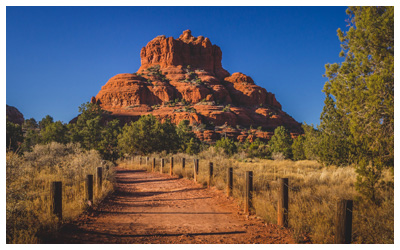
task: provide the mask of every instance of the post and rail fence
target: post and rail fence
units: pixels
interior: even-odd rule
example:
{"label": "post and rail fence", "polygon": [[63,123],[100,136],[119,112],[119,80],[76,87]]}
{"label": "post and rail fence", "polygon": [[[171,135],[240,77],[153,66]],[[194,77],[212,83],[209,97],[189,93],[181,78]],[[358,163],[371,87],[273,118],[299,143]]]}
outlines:
{"label": "post and rail fence", "polygon": [[[103,167],[97,167],[95,173],[96,171],[96,182],[94,183],[94,175],[90,174],[86,175],[86,177],[80,181],[74,182],[75,184],[78,183],[77,185],[80,186],[79,182],[80,184],[83,180],[85,182],[84,195],[84,200],[88,207],[93,206],[94,198],[94,187],[96,183],[97,196],[100,196],[102,191],[103,183]],[[59,181],[54,181],[50,183],[50,214],[57,216],[59,223],[63,220],[63,182]],[[68,185],[69,184],[64,184],[64,185]]]}
{"label": "post and rail fence", "polygon": [[[352,227],[353,200],[341,200],[337,203],[335,227],[335,244],[346,244],[351,243]],[[289,227],[289,178],[278,178],[274,172],[274,180],[278,181],[277,221],[277,225],[284,227]],[[245,214],[251,214],[253,207],[253,202],[252,202],[254,194],[253,181],[254,178],[253,171],[245,171],[245,179],[244,202],[244,206],[243,210]],[[233,167],[228,167],[226,174],[226,193],[227,197],[232,197],[234,184],[233,181],[234,177],[233,172]],[[199,159],[194,158],[193,161],[193,178],[194,182],[199,183]],[[213,162],[209,162],[207,186],[209,189],[212,185],[215,170]],[[173,176],[174,158],[170,157],[170,169],[169,174]],[[186,158],[181,158],[182,170],[186,168]],[[154,173],[155,167],[155,158],[153,158],[152,170]],[[164,158],[161,161],[161,173],[164,166]]]}

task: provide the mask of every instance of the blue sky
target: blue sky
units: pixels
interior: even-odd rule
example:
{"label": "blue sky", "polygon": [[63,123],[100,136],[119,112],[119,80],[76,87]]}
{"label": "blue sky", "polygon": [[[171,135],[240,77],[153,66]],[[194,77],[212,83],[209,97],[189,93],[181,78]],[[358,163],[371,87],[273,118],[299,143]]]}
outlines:
{"label": "blue sky", "polygon": [[33,117],[38,121],[49,114],[56,120],[68,122],[78,114],[78,107],[97,94],[103,85],[113,76],[120,73],[134,73],[140,66],[140,51],[150,40],[159,35],[179,37],[183,30],[190,29],[194,36],[203,35],[219,46],[223,53],[222,66],[231,73],[241,72],[252,77],[256,83],[276,95],[277,100],[282,104],[283,110],[300,122],[319,124],[319,119],[325,97],[321,90],[327,79],[323,77],[325,64],[339,62],[340,44],[336,34],[338,28],[346,30],[346,7],[10,7],[6,7],[6,103],[17,108],[24,114],[25,119]]}

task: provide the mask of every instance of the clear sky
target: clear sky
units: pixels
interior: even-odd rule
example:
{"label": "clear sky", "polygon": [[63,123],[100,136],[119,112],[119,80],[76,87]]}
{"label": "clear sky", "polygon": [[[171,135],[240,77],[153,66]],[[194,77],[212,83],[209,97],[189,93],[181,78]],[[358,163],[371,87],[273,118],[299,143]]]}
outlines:
{"label": "clear sky", "polygon": [[150,40],[159,35],[178,38],[183,30],[190,29],[193,36],[203,35],[221,48],[223,55],[222,66],[231,73],[240,72],[251,76],[258,85],[275,94],[284,111],[300,122],[319,124],[319,119],[325,97],[321,90],[327,79],[323,77],[326,63],[339,62],[340,43],[335,32],[339,28],[346,30],[346,7],[12,7],[6,7],[6,103],[20,110],[26,119],[33,117],[38,121],[49,114],[56,120],[68,122],[78,114],[78,107],[97,94],[103,85],[113,76],[120,73],[132,73],[137,71],[140,66],[140,51]]}

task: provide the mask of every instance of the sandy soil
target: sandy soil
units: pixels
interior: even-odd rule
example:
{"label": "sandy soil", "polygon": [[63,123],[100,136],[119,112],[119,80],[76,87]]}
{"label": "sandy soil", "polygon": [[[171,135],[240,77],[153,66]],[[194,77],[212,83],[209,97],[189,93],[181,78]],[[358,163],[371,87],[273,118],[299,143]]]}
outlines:
{"label": "sandy soil", "polygon": [[213,188],[208,189],[187,179],[181,179],[163,174],[117,168],[116,178],[117,182],[115,192],[103,201],[99,206],[84,214],[74,222],[64,225],[58,234],[58,238],[50,243],[161,243],[165,244],[174,243],[183,243],[187,244],[198,243],[203,244],[226,243],[240,243],[244,244],[251,243],[294,243],[289,231],[274,225],[267,225],[260,220],[251,216],[249,217],[243,214],[232,198],[227,198],[224,193]]}

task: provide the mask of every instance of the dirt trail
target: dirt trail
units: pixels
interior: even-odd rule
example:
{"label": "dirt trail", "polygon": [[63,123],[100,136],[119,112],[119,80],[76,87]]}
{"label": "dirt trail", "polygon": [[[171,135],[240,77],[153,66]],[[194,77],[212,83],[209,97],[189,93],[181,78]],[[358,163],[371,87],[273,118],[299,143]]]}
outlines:
{"label": "dirt trail", "polygon": [[59,237],[54,243],[185,243],[209,243],[294,243],[288,232],[273,225],[266,225],[260,220],[252,218],[248,219],[239,210],[232,199],[226,198],[223,192],[213,189],[207,189],[187,179],[180,179],[163,174],[117,168],[116,178],[117,183],[115,192],[107,198],[95,209],[91,212],[83,215],[77,220],[64,226],[59,233]]}

